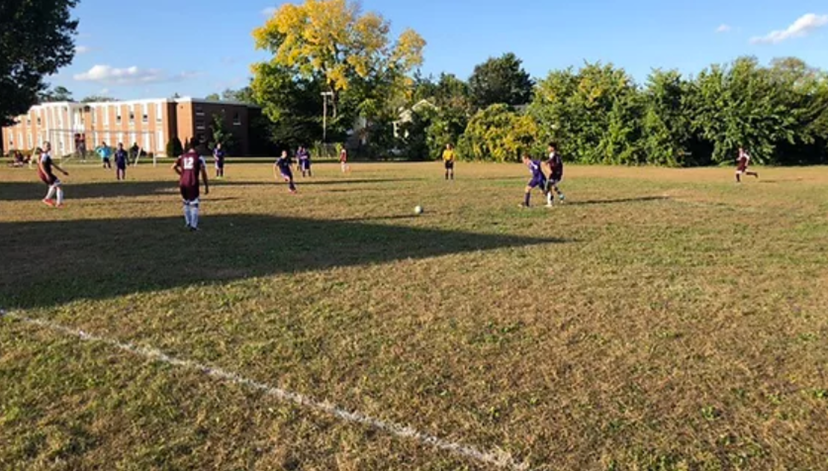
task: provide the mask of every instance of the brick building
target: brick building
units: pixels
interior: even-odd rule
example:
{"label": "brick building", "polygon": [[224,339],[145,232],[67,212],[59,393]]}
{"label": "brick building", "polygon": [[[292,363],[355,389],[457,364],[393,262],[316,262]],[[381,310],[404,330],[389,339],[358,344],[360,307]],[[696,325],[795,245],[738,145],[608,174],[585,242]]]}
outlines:
{"label": "brick building", "polygon": [[244,103],[205,100],[189,98],[155,99],[115,102],[83,103],[67,102],[46,103],[33,106],[26,115],[19,116],[15,125],[2,128],[3,149],[33,149],[47,141],[51,141],[56,157],[75,153],[78,145],[76,137],[82,136],[89,151],[104,142],[111,146],[121,142],[128,148],[135,142],[147,152],[164,155],[167,143],[176,135],[182,143],[191,138],[209,139],[215,114],[224,121],[224,126],[233,136],[239,155],[247,155],[250,150],[250,126],[251,106]]}

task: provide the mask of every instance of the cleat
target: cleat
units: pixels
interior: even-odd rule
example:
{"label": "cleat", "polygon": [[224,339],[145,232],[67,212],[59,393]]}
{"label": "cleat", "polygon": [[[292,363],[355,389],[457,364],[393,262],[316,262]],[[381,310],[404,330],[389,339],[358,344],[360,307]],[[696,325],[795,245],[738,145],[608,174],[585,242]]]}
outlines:
{"label": "cleat", "polygon": [[55,203],[51,200],[48,199],[44,199],[42,200],[43,204],[44,204],[51,207],[55,207]]}

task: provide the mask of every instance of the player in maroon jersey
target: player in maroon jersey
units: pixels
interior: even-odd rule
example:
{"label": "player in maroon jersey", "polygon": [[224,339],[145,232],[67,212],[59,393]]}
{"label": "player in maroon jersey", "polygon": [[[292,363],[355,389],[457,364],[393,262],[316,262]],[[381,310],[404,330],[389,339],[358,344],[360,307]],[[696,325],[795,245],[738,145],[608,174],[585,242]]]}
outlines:
{"label": "player in maroon jersey", "polygon": [[752,172],[748,170],[750,164],[751,156],[743,149],[745,148],[740,147],[737,162],[736,179],[737,183],[741,183],[741,175],[748,175],[753,176],[758,179],[760,175],[756,172]]}
{"label": "player in maroon jersey", "polygon": [[[60,180],[54,175],[53,168],[61,172],[63,175],[68,176],[68,173],[55,163],[53,161],[50,154],[51,146],[49,142],[46,142],[41,153],[37,156],[38,170],[38,174],[41,180],[50,187],[45,198],[42,200],[44,204],[54,207],[62,207],[64,194],[62,189]],[[57,201],[52,201],[56,193]]]}
{"label": "player in maroon jersey", "polygon": [[209,187],[205,159],[196,152],[194,143],[187,152],[178,158],[172,168],[180,177],[179,187],[183,200],[183,205],[186,227],[193,231],[198,231],[199,205],[199,177],[204,184],[205,190],[205,194],[209,194]]}

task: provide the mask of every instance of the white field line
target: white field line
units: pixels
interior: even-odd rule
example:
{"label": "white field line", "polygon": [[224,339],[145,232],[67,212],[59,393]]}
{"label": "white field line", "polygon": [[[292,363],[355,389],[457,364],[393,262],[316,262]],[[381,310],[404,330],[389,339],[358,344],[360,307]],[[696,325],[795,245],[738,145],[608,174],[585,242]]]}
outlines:
{"label": "white field line", "polygon": [[335,417],[349,423],[358,424],[377,429],[397,437],[411,440],[485,464],[504,469],[523,471],[528,469],[528,463],[517,463],[508,452],[502,450],[486,451],[476,447],[449,441],[414,429],[410,427],[374,418],[361,413],[348,411],[328,402],[320,402],[309,397],[246,378],[236,373],[195,362],[170,356],[154,348],[140,346],[94,335],[49,321],[32,318],[12,312],[0,311],[0,317],[7,317],[31,326],[35,326],[91,343],[104,344],[146,359],[200,372],[214,378],[250,388],[283,401],[288,402]]}

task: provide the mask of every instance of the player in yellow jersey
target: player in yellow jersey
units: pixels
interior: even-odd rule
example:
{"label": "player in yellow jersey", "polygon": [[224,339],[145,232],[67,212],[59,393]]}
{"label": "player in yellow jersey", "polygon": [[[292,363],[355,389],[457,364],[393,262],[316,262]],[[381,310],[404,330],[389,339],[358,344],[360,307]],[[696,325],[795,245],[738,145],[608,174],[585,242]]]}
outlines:
{"label": "player in yellow jersey", "polygon": [[446,147],[442,154],[443,159],[445,168],[445,180],[450,180],[448,179],[454,180],[454,165],[456,157],[453,145],[449,143]]}

